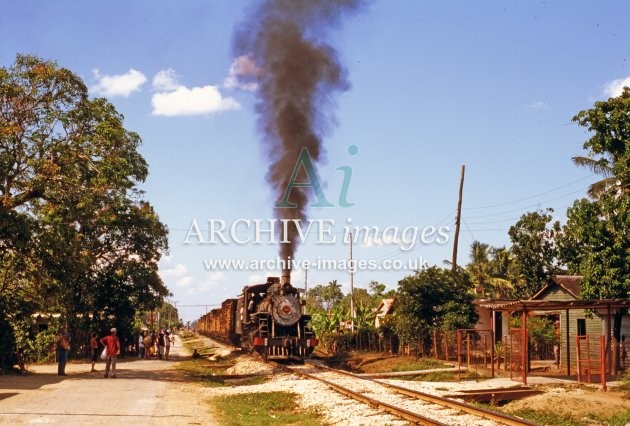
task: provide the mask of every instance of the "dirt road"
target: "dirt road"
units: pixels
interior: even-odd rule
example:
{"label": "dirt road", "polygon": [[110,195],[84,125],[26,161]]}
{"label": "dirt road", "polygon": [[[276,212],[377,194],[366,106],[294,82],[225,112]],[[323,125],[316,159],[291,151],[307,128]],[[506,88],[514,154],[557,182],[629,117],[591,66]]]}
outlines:
{"label": "dirt road", "polygon": [[32,424],[99,425],[131,424],[138,425],[209,425],[218,423],[212,421],[208,406],[194,384],[187,383],[182,373],[173,368],[181,358],[190,356],[177,339],[171,350],[171,361],[129,359],[118,362],[117,378],[104,379],[103,375],[104,363],[100,361],[97,365],[98,373],[90,373],[90,363],[68,364],[65,377],[56,375],[56,365],[28,367],[35,373],[24,376],[0,376],[0,424]]}

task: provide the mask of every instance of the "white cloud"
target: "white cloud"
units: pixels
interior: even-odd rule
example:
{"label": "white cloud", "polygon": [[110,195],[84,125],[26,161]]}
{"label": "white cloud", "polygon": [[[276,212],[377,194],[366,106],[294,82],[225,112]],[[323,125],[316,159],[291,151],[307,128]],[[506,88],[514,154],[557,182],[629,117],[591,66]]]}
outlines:
{"label": "white cloud", "polygon": [[362,240],[362,246],[365,247],[386,246],[387,245],[398,244],[400,241],[397,235],[392,235],[388,234],[381,236],[370,234],[366,235],[368,236]]}
{"label": "white cloud", "polygon": [[188,287],[192,284],[194,280],[192,277],[188,276],[184,276],[184,277],[178,280],[176,284],[179,287]]}
{"label": "white cloud", "polygon": [[243,55],[234,59],[233,63],[231,65],[228,76],[224,80],[223,86],[227,88],[236,88],[254,92],[258,86],[256,82],[257,78],[262,74],[262,70],[258,67],[249,55]]}
{"label": "white cloud", "polygon": [[611,81],[605,84],[604,89],[604,95],[611,97],[616,97],[620,96],[622,92],[624,87],[630,87],[630,75],[628,77]]}
{"label": "white cloud", "polygon": [[174,91],[180,87],[178,80],[177,75],[174,70],[169,68],[169,69],[159,71],[154,77],[152,82],[152,86],[154,90],[159,91]]}
{"label": "white cloud", "polygon": [[132,68],[127,73],[118,75],[101,75],[98,69],[94,69],[93,73],[97,81],[96,85],[90,88],[94,94],[108,97],[114,97],[119,96],[128,97],[133,93],[140,90],[140,88],[147,80],[146,76],[142,73]]}
{"label": "white cloud", "polygon": [[198,294],[207,293],[211,291],[214,291],[220,287],[225,281],[227,277],[223,271],[216,272],[207,272],[204,282],[200,285],[189,289],[187,293],[190,294]]}
{"label": "white cloud", "polygon": [[169,268],[160,268],[159,274],[163,280],[173,277],[177,278],[182,277],[187,274],[188,271],[186,266],[183,264],[178,264],[174,266]]}
{"label": "white cloud", "polygon": [[208,86],[188,88],[180,86],[173,91],[165,91],[154,94],[151,101],[154,115],[169,116],[180,116],[207,115],[228,110],[239,109],[240,105],[236,100],[230,97],[223,97],[216,86],[206,85]]}
{"label": "white cloud", "polygon": [[260,283],[266,282],[266,277],[268,276],[272,276],[273,275],[267,275],[272,273],[268,271],[267,271],[265,275],[255,274],[249,276],[247,280],[248,285],[249,284]]}
{"label": "white cloud", "polygon": [[537,101],[527,105],[527,108],[531,109],[538,110],[548,109],[549,107],[545,102],[541,101]]}

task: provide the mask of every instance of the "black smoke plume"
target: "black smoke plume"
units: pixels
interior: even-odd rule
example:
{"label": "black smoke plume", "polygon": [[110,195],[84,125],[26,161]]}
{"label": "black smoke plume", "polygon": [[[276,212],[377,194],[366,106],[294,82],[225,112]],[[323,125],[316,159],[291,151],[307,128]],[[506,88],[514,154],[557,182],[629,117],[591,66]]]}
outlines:
{"label": "black smoke plume", "polygon": [[[324,40],[331,28],[338,27],[342,19],[350,13],[357,11],[363,4],[363,0],[267,0],[259,3],[246,20],[236,31],[235,48],[237,55],[248,55],[260,70],[256,75],[258,84],[258,100],[256,107],[264,147],[270,163],[266,177],[279,201],[289,182],[298,157],[304,146],[316,165],[324,158],[323,137],[334,122],[332,96],[349,88],[346,72],[339,61],[335,49]],[[297,204],[297,208],[274,208],[277,219],[305,219],[312,189],[293,188],[289,202]],[[281,244],[280,255],[283,259],[293,258],[297,248],[296,229],[290,226],[286,237],[290,244]],[[281,242],[285,237],[281,230],[280,234]],[[298,176],[304,182],[306,177]]]}

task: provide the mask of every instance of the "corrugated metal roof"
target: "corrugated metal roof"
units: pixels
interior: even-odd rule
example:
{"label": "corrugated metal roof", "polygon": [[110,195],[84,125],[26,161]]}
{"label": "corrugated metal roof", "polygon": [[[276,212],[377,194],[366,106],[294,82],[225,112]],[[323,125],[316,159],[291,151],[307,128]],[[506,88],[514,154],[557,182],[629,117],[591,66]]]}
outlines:
{"label": "corrugated metal roof", "polygon": [[501,311],[545,310],[584,309],[590,309],[625,308],[630,307],[630,299],[607,299],[585,300],[560,301],[546,300],[535,300],[530,299],[526,300],[477,300],[473,303],[481,307]]}

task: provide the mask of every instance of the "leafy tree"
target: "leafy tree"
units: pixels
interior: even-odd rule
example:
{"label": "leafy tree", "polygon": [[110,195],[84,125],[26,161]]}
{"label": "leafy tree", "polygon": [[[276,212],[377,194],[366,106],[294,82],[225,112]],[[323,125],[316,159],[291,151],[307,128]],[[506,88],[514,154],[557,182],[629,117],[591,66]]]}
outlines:
{"label": "leafy tree", "polygon": [[471,249],[469,257],[470,261],[466,267],[466,270],[470,275],[475,294],[487,297],[500,298],[506,298],[511,297],[517,278],[514,273],[515,269],[515,262],[510,252],[505,248],[496,248],[475,240],[471,245]]}
{"label": "leafy tree", "polygon": [[504,247],[492,247],[490,251],[491,259],[489,267],[489,273],[492,278],[491,282],[493,286],[493,297],[500,298],[509,298],[513,295],[515,287],[518,283],[518,275],[516,262],[510,250]]}
{"label": "leafy tree", "polygon": [[383,299],[394,298],[397,292],[393,289],[387,290],[386,284],[371,280],[368,285],[369,293],[372,299],[372,306],[376,307]]}
{"label": "leafy tree", "polygon": [[328,312],[342,300],[344,296],[341,287],[337,280],[333,280],[325,286],[320,284],[314,287],[308,291],[307,301],[310,313],[320,310]]}
{"label": "leafy tree", "polygon": [[363,330],[374,330],[375,324],[376,313],[370,306],[360,302],[355,306],[355,316],[354,321],[355,329],[360,331]]}
{"label": "leafy tree", "polygon": [[[630,217],[630,88],[626,87],[620,96],[600,102],[596,102],[592,108],[578,113],[573,120],[593,134],[583,145],[593,169],[606,177],[603,181],[598,182],[590,189],[589,194],[594,200],[582,199],[577,201],[567,211],[567,221],[560,239],[561,256],[573,272],[584,276],[581,287],[581,295],[585,298],[627,298],[630,291]],[[615,312],[613,332],[616,339],[620,339],[622,317],[626,313],[626,309]]]}
{"label": "leafy tree", "polygon": [[349,312],[341,306],[337,306],[329,311],[319,310],[313,313],[310,323],[310,325],[320,341],[321,345],[327,350],[334,350],[340,331],[342,321],[348,317]]}
{"label": "leafy tree", "polygon": [[[560,239],[561,255],[572,272],[584,276],[581,286],[581,296],[588,299],[617,298],[627,298],[630,291],[630,233],[630,196],[605,193],[593,201],[586,199],[576,201],[567,213],[568,219]],[[615,313],[613,333],[616,339],[620,339],[622,318],[627,310],[620,310]]]}
{"label": "leafy tree", "polygon": [[[371,296],[366,289],[358,287],[354,287],[353,300],[355,311],[356,316],[356,310],[358,306],[363,306],[368,309],[372,307],[373,301]],[[342,306],[350,313],[350,293],[344,295],[342,299],[337,303]]]}
{"label": "leafy tree", "polygon": [[621,95],[607,100],[595,103],[593,108],[579,112],[572,120],[592,132],[592,137],[585,142],[583,147],[587,152],[587,156],[572,157],[576,165],[586,167],[605,178],[591,185],[588,193],[593,198],[597,198],[606,192],[612,191],[626,194],[630,193],[630,88],[625,87]]}
{"label": "leafy tree", "polygon": [[[84,82],[69,70],[33,56],[18,55],[12,68],[0,68],[0,281],[0,315],[9,318],[14,328],[35,309],[53,310],[62,313],[66,325],[72,328],[103,328],[111,315],[122,336],[131,324],[136,308],[159,304],[168,291],[157,275],[157,261],[167,247],[166,230],[149,204],[141,200],[142,193],[137,187],[148,175],[147,164],[138,152],[140,137],[124,128],[122,115],[105,99],[90,99]],[[0,351],[14,351],[14,344],[1,346]]]}
{"label": "leafy tree", "polygon": [[473,282],[475,286],[475,294],[484,295],[490,286],[491,277],[489,269],[490,269],[490,260],[489,255],[490,249],[489,245],[478,241],[474,241],[471,245],[469,257],[470,261],[466,268],[471,276]]}
{"label": "leafy tree", "polygon": [[515,271],[518,276],[518,282],[515,291],[515,297],[530,297],[548,281],[551,275],[561,272],[557,262],[558,250],[554,240],[560,229],[559,221],[552,223],[551,208],[544,212],[530,212],[523,215],[515,225],[511,226],[508,233],[512,242],[511,252],[516,263]]}
{"label": "leafy tree", "polygon": [[426,344],[430,344],[430,338],[432,330],[452,330],[456,328],[466,328],[471,326],[477,321],[477,315],[472,302],[472,297],[469,291],[471,284],[468,274],[461,270],[454,270],[440,268],[433,266],[405,278],[398,283],[395,329],[401,340],[407,342],[420,342]]}

